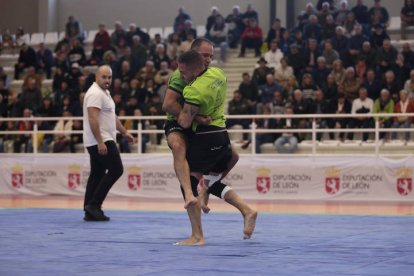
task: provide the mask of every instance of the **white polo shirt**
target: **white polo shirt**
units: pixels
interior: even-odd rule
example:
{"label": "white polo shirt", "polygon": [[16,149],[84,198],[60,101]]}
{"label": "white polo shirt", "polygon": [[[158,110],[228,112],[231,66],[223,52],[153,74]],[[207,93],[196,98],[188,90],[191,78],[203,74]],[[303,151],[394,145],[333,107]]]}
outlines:
{"label": "white polo shirt", "polygon": [[111,140],[116,141],[116,123],[115,104],[108,90],[103,90],[95,81],[85,95],[83,106],[83,138],[84,146],[87,147],[97,145],[97,141],[94,136],[91,129],[89,121],[87,107],[95,107],[100,109],[99,120],[100,132],[104,142]]}

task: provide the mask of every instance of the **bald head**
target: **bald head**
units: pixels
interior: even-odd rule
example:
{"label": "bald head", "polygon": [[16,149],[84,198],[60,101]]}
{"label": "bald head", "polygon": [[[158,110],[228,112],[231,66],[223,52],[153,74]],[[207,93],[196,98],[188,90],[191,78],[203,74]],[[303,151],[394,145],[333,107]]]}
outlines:
{"label": "bald head", "polygon": [[112,72],[111,68],[107,65],[103,65],[98,68],[96,74],[96,82],[103,90],[109,89],[110,86],[112,81]]}

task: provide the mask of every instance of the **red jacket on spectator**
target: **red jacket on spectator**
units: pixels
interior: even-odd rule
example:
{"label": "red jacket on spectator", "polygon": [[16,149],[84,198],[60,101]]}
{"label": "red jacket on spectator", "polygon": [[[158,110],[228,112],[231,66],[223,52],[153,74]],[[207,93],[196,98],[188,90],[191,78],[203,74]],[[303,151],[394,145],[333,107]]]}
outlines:
{"label": "red jacket on spectator", "polygon": [[251,38],[256,39],[262,39],[263,36],[262,31],[262,30],[258,25],[254,27],[249,26],[243,31],[242,35],[242,39],[247,39]]}
{"label": "red jacket on spectator", "polygon": [[95,48],[99,48],[100,47],[105,51],[110,49],[110,46],[111,42],[110,37],[107,31],[103,31],[105,32],[98,32],[95,37],[93,44],[94,49]]}
{"label": "red jacket on spectator", "polygon": [[[406,113],[414,113],[414,101],[410,99],[406,99],[409,101],[407,108]],[[394,107],[394,113],[402,113],[401,106],[401,101],[399,101]],[[398,117],[396,117],[395,116],[394,121],[398,121]],[[411,117],[411,121],[414,122],[414,117]]]}

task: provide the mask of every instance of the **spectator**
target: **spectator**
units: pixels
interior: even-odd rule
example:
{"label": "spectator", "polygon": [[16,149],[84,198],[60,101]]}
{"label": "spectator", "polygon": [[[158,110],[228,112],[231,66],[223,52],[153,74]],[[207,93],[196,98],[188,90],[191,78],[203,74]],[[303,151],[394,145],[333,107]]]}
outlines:
{"label": "spectator", "polygon": [[129,29],[127,33],[127,37],[126,41],[128,46],[131,46],[132,44],[132,40],[133,36],[138,35],[140,38],[141,43],[147,47],[150,41],[150,39],[149,35],[141,30],[135,23],[131,23],[129,26]]}
{"label": "spectator", "polygon": [[69,16],[68,18],[68,22],[66,23],[65,30],[65,34],[66,38],[70,39],[75,38],[81,41],[82,43],[85,38],[85,36],[81,23],[77,20],[76,20],[74,16]]}
{"label": "spectator", "polygon": [[303,56],[301,52],[300,53],[296,44],[291,44],[289,48],[289,52],[287,55],[287,60],[289,65],[293,68],[295,77],[297,78],[301,78],[302,71],[304,67],[304,61]]}
{"label": "spectator", "polygon": [[244,12],[243,17],[244,22],[253,20],[258,23],[259,21],[258,13],[257,12],[250,3],[246,7],[246,11]]}
{"label": "spectator", "polygon": [[11,79],[4,71],[4,70],[3,66],[0,66],[0,79],[3,80],[4,84],[3,82],[5,88],[8,89],[10,85]]}
{"label": "spectator", "polygon": [[387,71],[385,74],[384,80],[382,84],[382,88],[384,88],[388,90],[390,94],[392,99],[396,102],[398,101],[399,92],[402,88],[400,82],[399,84],[399,80],[395,78],[395,75],[393,71]]}
{"label": "spectator", "polygon": [[374,0],[374,5],[369,11],[369,15],[371,23],[371,25],[377,24],[378,23],[387,26],[389,25],[389,14],[386,8],[382,7],[381,4],[381,0]]}
{"label": "spectator", "polygon": [[[205,36],[207,38],[211,40],[210,32],[212,28],[216,21],[216,17],[219,15],[221,16],[217,7],[216,6],[212,6],[214,7],[211,7],[211,14],[208,16],[206,24],[206,31],[205,35],[200,34],[201,36]],[[223,22],[224,24],[224,20],[223,18]]]}
{"label": "spectator", "polygon": [[[302,91],[298,89],[294,91],[293,96],[291,103],[291,106],[293,110],[294,114],[311,114],[312,112],[312,107],[311,103],[307,100],[304,99]],[[310,121],[307,119],[302,118],[297,120],[297,124],[299,128],[306,128],[310,127]],[[299,134],[300,141],[304,139],[306,135],[306,133],[301,133],[302,134]]]}
{"label": "spectator", "polygon": [[321,9],[318,9],[318,16],[317,16],[319,24],[322,26],[326,26],[326,23],[327,17],[332,15],[332,11],[330,8],[330,4],[327,2],[323,2]]}
{"label": "spectator", "polygon": [[184,23],[184,27],[182,31],[180,33],[180,37],[181,41],[185,41],[187,39],[187,35],[191,33],[195,39],[196,37],[197,39],[197,31],[194,27],[193,29],[193,24],[191,20],[186,20]]}
{"label": "spectator", "polygon": [[312,102],[315,98],[315,94],[317,90],[317,86],[314,83],[314,81],[311,74],[304,74],[302,78],[301,87],[302,94],[304,99],[310,102]]}
{"label": "spectator", "polygon": [[325,58],[323,56],[319,56],[317,60],[317,67],[313,69],[312,76],[316,86],[320,88],[325,84],[327,77],[330,73],[330,71],[327,67]]}
{"label": "spectator", "polygon": [[[183,53],[191,49],[191,46],[194,40],[193,34],[189,33],[187,36],[187,39],[184,41],[180,42],[180,45],[178,49],[178,53],[177,56],[178,56]],[[170,57],[172,60],[176,58],[177,57],[171,57],[171,54]],[[179,36],[177,34],[178,39],[180,40]]]}
{"label": "spectator", "polygon": [[[160,100],[160,96],[155,93],[151,96],[150,100],[146,106],[146,110],[144,114],[144,115],[149,116],[160,116],[165,114],[162,110],[162,103]],[[163,129],[164,121],[162,120],[150,120],[150,125],[155,125],[158,130],[162,130]],[[160,146],[163,135],[161,132],[161,134],[157,134],[157,144]]]}
{"label": "spectator", "polygon": [[303,36],[305,40],[315,39],[317,41],[318,45],[319,43],[322,39],[322,31],[321,26],[318,22],[318,20],[316,16],[315,15],[311,15],[309,18],[309,23],[305,25],[303,33]]}
{"label": "spectator", "polygon": [[313,71],[313,69],[317,67],[317,60],[318,58],[321,54],[318,49],[317,41],[314,39],[310,39],[309,42],[308,47],[305,52],[304,57],[304,61],[305,65],[304,72],[306,73],[310,73],[310,75]]}
{"label": "spectator", "polygon": [[283,94],[286,99],[290,102],[292,100],[293,96],[295,90],[299,89],[299,85],[297,80],[294,76],[290,76],[292,77],[289,77],[283,88]]}
{"label": "spectator", "polygon": [[[329,104],[329,103],[325,98],[323,93],[320,89],[315,92],[315,99],[313,103],[313,114],[321,114],[321,115],[330,113]],[[319,118],[321,119],[316,119],[316,123],[317,127],[321,129],[325,129],[328,128],[328,121],[330,121],[326,118]],[[319,132],[316,136],[318,141],[321,141],[323,135],[324,134]]]}
{"label": "spectator", "polygon": [[335,21],[337,25],[342,26],[344,26],[347,16],[349,13],[348,5],[347,0],[341,0],[339,4],[339,8],[334,14]]}
{"label": "spectator", "polygon": [[35,81],[35,85],[40,91],[42,88],[42,78],[38,73],[37,75],[35,67],[32,66],[27,68],[26,76],[25,76],[22,87],[23,90],[27,88],[28,86],[28,82],[29,78],[33,78]]}
{"label": "spectator", "polygon": [[190,20],[191,22],[192,19],[190,15],[186,13],[185,12],[183,7],[182,7],[178,9],[178,14],[176,17],[174,21],[174,25],[173,26],[174,32],[176,32],[180,31],[184,29],[184,22],[188,20]]}
{"label": "spectator", "polygon": [[401,18],[401,38],[402,40],[406,40],[406,29],[409,25],[410,26],[414,25],[414,4],[413,0],[405,0],[404,5],[401,10],[400,16]]}
{"label": "spectator", "polygon": [[268,32],[266,40],[268,46],[269,48],[273,40],[279,41],[279,40],[283,39],[284,34],[286,30],[285,28],[281,26],[281,22],[280,19],[277,18],[273,20],[272,26]]}
{"label": "spectator", "polygon": [[[233,92],[233,99],[229,101],[228,106],[228,114],[231,115],[246,115],[250,114],[249,104],[248,103],[247,99],[243,98],[241,93],[238,89]],[[233,127],[235,125],[241,125],[243,129],[249,129],[250,127],[251,120],[245,119],[228,119],[226,122],[226,128],[229,129]],[[248,133],[246,132],[247,133],[243,133],[243,140],[246,141],[248,140]]]}
{"label": "spectator", "polygon": [[15,66],[15,73],[14,77],[16,80],[20,78],[20,73],[25,69],[31,67],[37,68],[38,67],[38,63],[37,56],[35,50],[28,45],[28,44],[24,43],[21,48],[18,60],[18,62]]}
{"label": "spectator", "polygon": [[[259,154],[262,152],[261,149],[261,145],[265,144],[266,143],[274,143],[277,137],[277,133],[257,133],[256,136],[256,145],[255,152]],[[277,124],[276,120],[272,118],[270,119],[264,118],[266,119],[259,119],[255,121],[257,126],[256,125],[257,129],[267,129],[272,130],[277,128]],[[270,106],[266,106],[263,110],[262,116],[263,115],[267,115],[272,114],[271,111]],[[246,144],[245,143],[242,147],[246,148]],[[249,143],[252,141],[250,140],[247,142]]]}
{"label": "spectator", "polygon": [[241,51],[239,55],[239,57],[244,57],[246,48],[253,48],[255,51],[255,56],[258,57],[260,56],[260,49],[262,42],[263,35],[262,33],[262,29],[257,25],[257,21],[253,19],[251,19],[242,34],[242,42]]}
{"label": "spectator", "polygon": [[[390,96],[390,92],[386,89],[382,89],[379,98],[375,100],[373,109],[372,113],[393,113],[394,109],[394,102],[391,98]],[[379,127],[382,128],[389,128],[392,126],[392,122],[393,122],[391,117],[376,117],[375,119],[380,122],[379,123]],[[387,133],[385,132],[380,132],[379,136],[380,140],[385,138]]]}
{"label": "spectator", "polygon": [[371,45],[369,41],[365,41],[363,44],[362,49],[357,59],[364,59],[367,67],[369,69],[375,69],[377,64],[376,63],[377,55],[377,51],[371,47]]}
{"label": "spectator", "polygon": [[148,60],[143,68],[139,70],[137,74],[136,73],[136,78],[140,80],[153,79],[155,76],[157,72],[154,66],[154,62],[150,60]]}
{"label": "spectator", "polygon": [[[6,106],[7,108],[8,103],[8,99],[11,93],[10,94],[10,90],[5,87],[5,83],[4,79],[0,78],[0,94],[2,97],[3,101],[2,101]],[[0,116],[2,115],[0,112]]]}
{"label": "spectator", "polygon": [[27,88],[24,89],[21,94],[20,99],[23,108],[32,110],[36,112],[41,105],[42,96],[41,92],[36,86],[36,82],[34,78],[30,77],[29,76]]}
{"label": "spectator", "polygon": [[316,8],[320,12],[327,3],[329,9],[333,9],[334,5],[334,0],[318,0]]}
{"label": "spectator", "polygon": [[331,101],[337,98],[338,94],[338,88],[333,75],[331,74],[329,74],[326,78],[326,80],[324,84],[322,85],[321,89],[323,93],[326,100]]}
{"label": "spectator", "polygon": [[346,71],[343,67],[343,65],[342,60],[339,59],[334,61],[333,66],[331,73],[332,77],[333,76],[338,87],[341,85],[345,78],[346,72]]}
{"label": "spectator", "polygon": [[292,40],[290,36],[290,32],[286,30],[286,32],[285,30],[282,37],[278,42],[278,46],[280,50],[281,50],[284,55],[288,54],[289,50],[289,47],[292,42]]}
{"label": "spectator", "polygon": [[[140,142],[139,140],[136,142],[141,143],[141,145],[142,153],[146,153],[146,145],[149,141],[149,134],[142,134],[141,136],[142,140]],[[142,129],[145,130],[146,126],[145,123],[140,120],[133,120],[132,127],[134,130],[138,130],[138,124],[141,124]],[[138,117],[144,116],[143,115],[141,109],[137,108],[136,107],[133,111],[133,116]]]}
{"label": "spectator", "polygon": [[349,66],[346,70],[345,77],[341,84],[340,83],[339,87],[338,91],[344,94],[346,99],[352,103],[354,99],[358,98],[358,95],[362,93],[358,92],[360,91],[361,80],[356,77],[354,68]]}
{"label": "spectator", "polygon": [[[298,138],[295,134],[288,130],[299,128],[298,127],[297,122],[295,119],[287,118],[288,119],[283,119],[279,122],[278,127],[278,128],[285,129],[288,131],[283,133],[280,137],[276,139],[275,143],[276,149],[278,153],[292,153],[296,151],[297,150]],[[288,106],[285,109],[285,115],[290,115],[294,114],[292,107]]]}
{"label": "spectator", "polygon": [[351,36],[348,43],[348,54],[341,58],[346,62],[346,66],[351,66],[356,63],[355,62],[362,49],[362,46],[364,42],[369,40],[362,32],[362,26],[358,24],[356,24],[354,30],[354,35]]}
{"label": "spectator", "polygon": [[95,51],[97,56],[99,60],[102,60],[103,56],[104,53],[108,50],[110,50],[111,44],[111,40],[106,28],[105,24],[102,23],[98,25],[98,32],[95,36],[93,43],[93,51]]}
{"label": "spectator", "polygon": [[114,48],[118,47],[121,40],[126,40],[127,36],[127,34],[125,30],[124,30],[121,22],[119,21],[115,21],[114,26],[114,30],[110,37],[111,39],[111,44],[112,48]]}
{"label": "spectator", "polygon": [[324,49],[322,53],[322,57],[324,58],[326,63],[326,67],[329,69],[332,69],[334,61],[340,58],[339,54],[335,49],[334,51],[332,43],[330,40],[326,40],[324,43]]}
{"label": "spectator", "polygon": [[370,24],[368,9],[368,8],[365,4],[364,6],[363,0],[357,0],[356,5],[351,9],[352,13],[354,13],[356,21],[361,24],[364,25]]}
{"label": "spectator", "polygon": [[155,70],[159,70],[160,68],[161,62],[167,62],[169,67],[171,61],[166,52],[163,44],[158,44],[156,47],[156,52],[154,56],[152,56],[152,60],[154,63]]}
{"label": "spectator", "polygon": [[273,40],[270,45],[270,47],[269,51],[265,53],[263,57],[267,61],[268,67],[272,68],[274,72],[280,69],[281,65],[281,60],[283,57],[284,56],[282,52],[278,49],[278,45],[276,40]]}
{"label": "spectator", "polygon": [[[189,37],[191,38],[191,43],[192,41],[192,35],[190,32],[187,36],[187,39],[182,42],[181,43],[181,39],[178,33],[174,33],[169,37],[168,41],[167,50],[167,54],[170,59],[173,59],[179,56],[180,52],[181,44],[187,41],[188,41]],[[188,46],[187,44],[187,49],[190,49],[191,44],[189,44]],[[186,50],[182,51],[185,52],[185,51]]]}
{"label": "spectator", "polygon": [[349,42],[347,37],[344,34],[345,31],[343,27],[339,26],[337,26],[336,29],[335,36],[331,38],[333,48],[338,52],[342,60],[346,55],[348,50],[348,46]]}
{"label": "spectator", "polygon": [[391,45],[391,41],[389,39],[385,39],[383,42],[383,46],[378,50],[377,55],[377,63],[379,67],[382,74],[391,69],[395,64],[397,57],[398,53],[396,49]]}
{"label": "spectator", "polygon": [[[70,133],[69,148],[71,153],[75,153],[76,151],[76,147],[77,145],[81,145],[83,142],[83,134],[81,133],[72,133],[71,135]],[[73,120],[72,129],[72,131],[82,131],[83,129],[83,125],[81,120]]]}
{"label": "spectator", "polygon": [[64,152],[69,144],[70,140],[70,133],[65,133],[63,132],[68,132],[72,130],[73,121],[65,118],[70,117],[73,115],[67,110],[65,110],[62,115],[63,118],[57,122],[56,126],[54,127],[54,131],[58,132],[54,135],[53,153],[57,153]]}
{"label": "spectator", "polygon": [[[132,39],[132,44],[130,48],[132,60],[133,60],[133,68],[131,68],[134,73],[136,70],[140,70],[143,66],[144,67],[145,63],[148,59],[147,50],[144,44],[141,43],[141,39],[138,35],[134,35]],[[160,45],[165,46],[162,44],[157,44]]]}
{"label": "spectator", "polygon": [[264,85],[266,82],[266,76],[269,74],[273,74],[273,70],[267,66],[267,62],[262,56],[258,61],[259,67],[255,68],[253,72],[252,79],[254,83],[258,86]]}
{"label": "spectator", "polygon": [[[267,105],[272,102],[274,92],[277,91],[283,92],[283,88],[275,81],[273,74],[268,74],[266,77],[266,83],[263,85],[259,86],[259,91],[260,95],[261,105],[263,108],[263,105]],[[259,107],[258,105],[258,109],[260,109]]]}
{"label": "spectator", "polygon": [[252,80],[249,74],[250,73],[244,72],[242,75],[242,81],[239,85],[239,90],[242,95],[243,98],[247,100],[249,108],[249,114],[256,114],[256,105],[258,101],[259,95],[258,88],[257,84],[253,81]]}
{"label": "spectator", "polygon": [[225,23],[229,24],[229,35],[228,39],[230,48],[235,49],[233,48],[237,48],[239,42],[241,37],[241,35],[245,27],[242,16],[243,16],[240,12],[240,8],[238,5],[234,5],[232,9],[232,13],[226,16]]}
{"label": "spectator", "polygon": [[[20,153],[21,151],[22,146],[24,145],[24,152],[29,153],[29,152],[33,152],[33,144],[32,135],[30,134],[21,134],[16,136],[16,139],[13,146],[14,148],[14,153]],[[22,131],[31,131],[33,130],[34,122],[32,121],[23,120],[18,122],[17,130]],[[28,118],[32,117],[32,110],[25,108],[23,111],[23,118],[27,119]]]}
{"label": "spectator", "polygon": [[298,17],[299,22],[298,27],[299,30],[303,30],[304,26],[308,23],[308,20],[311,15],[317,15],[317,11],[314,8],[312,3],[310,2],[308,3],[307,3],[304,11],[301,11]]}
{"label": "spectator", "polygon": [[29,34],[24,31],[23,26],[22,28],[21,26],[17,28],[15,35],[15,41],[16,47],[20,47],[24,45],[22,44],[26,44],[29,43]]}
{"label": "spectator", "polygon": [[[403,114],[408,113],[414,113],[414,104],[413,100],[408,97],[408,94],[406,90],[401,90],[399,96],[400,100],[398,101],[394,107],[394,113],[399,113]],[[394,117],[394,121],[392,127],[393,128],[411,128],[411,125],[414,119],[413,117],[409,117],[401,115],[402,116]],[[410,139],[410,132],[405,132],[405,141],[411,140]],[[392,139],[397,139],[398,133],[393,131],[392,135]]]}
{"label": "spectator", "polygon": [[368,96],[368,97],[372,99],[376,99],[380,96],[381,86],[382,88],[381,82],[377,79],[375,74],[375,70],[371,69],[370,68],[367,72],[365,81],[362,84],[363,87],[367,90]]}
{"label": "spectator", "polygon": [[[365,88],[359,88],[359,97],[352,102],[352,106],[351,113],[355,115],[358,114],[372,114],[374,104],[373,100],[367,97],[367,92]],[[372,117],[358,117],[352,118],[349,122],[349,128],[372,128],[374,124]],[[363,135],[363,141],[367,141],[370,134],[365,132]],[[353,140],[354,134],[353,132],[348,132],[348,140]]]}
{"label": "spectator", "polygon": [[[119,133],[117,133],[117,139],[119,142],[120,153],[129,153],[131,152],[130,147],[130,143],[128,139],[124,137]],[[132,121],[129,119],[120,119],[121,124],[123,125],[125,129],[129,131],[130,130],[132,129]],[[123,109],[118,110],[118,116],[120,117],[125,116],[127,115],[125,109],[121,108]]]}
{"label": "spectator", "polygon": [[361,58],[359,59],[357,59],[356,63],[354,69],[355,67],[355,73],[358,78],[362,81],[364,80],[366,75],[367,67],[365,60],[366,59]]}
{"label": "spectator", "polygon": [[209,34],[210,38],[213,43],[214,47],[219,47],[220,49],[220,57],[219,62],[226,62],[227,58],[227,50],[228,46],[227,39],[227,35],[228,31],[227,26],[224,21],[224,19],[220,14],[215,17],[215,20],[209,30]]}
{"label": "spectator", "polygon": [[281,86],[286,87],[286,85],[288,81],[288,79],[293,77],[294,79],[294,72],[292,67],[288,65],[287,60],[286,58],[282,58],[280,61],[281,66],[280,67],[279,69],[275,71],[275,79]]}
{"label": "spectator", "polygon": [[322,25],[322,40],[327,41],[325,40],[332,39],[336,34],[336,28],[338,27],[336,24],[332,15],[328,15],[326,18],[325,23],[326,24]]}
{"label": "spectator", "polygon": [[410,73],[410,77],[404,84],[404,89],[407,94],[409,99],[414,99],[414,71],[413,69]]}
{"label": "spectator", "polygon": [[[350,102],[346,100],[345,95],[341,93],[339,93],[337,98],[330,101],[329,111],[333,114],[349,114],[351,113],[351,109],[352,107]],[[342,129],[345,129],[348,125],[348,123],[350,119],[346,118],[334,118],[330,120],[328,120],[328,125],[330,129],[332,129],[338,127]],[[339,135],[340,140],[343,141],[344,139],[344,134],[342,131]],[[334,138],[334,133],[329,133],[329,136],[332,141]]]}
{"label": "spectator", "polygon": [[[166,82],[164,81],[167,80],[172,73],[172,71],[173,70],[169,69],[169,65],[167,61],[162,61],[160,64],[160,71],[159,69],[154,77],[154,81],[156,85],[161,85]],[[162,97],[161,97],[162,99],[164,98]]]}
{"label": "spectator", "polygon": [[74,64],[72,63],[77,63],[81,66],[84,66],[86,63],[86,57],[85,52],[83,47],[80,43],[78,39],[74,38],[70,40],[70,44],[71,48],[68,53],[68,55],[67,57],[70,65]]}
{"label": "spectator", "polygon": [[374,28],[374,32],[371,35],[370,41],[370,45],[375,49],[378,49],[382,47],[383,45],[384,40],[386,39],[390,40],[390,38],[383,26],[380,24],[376,24],[372,27]]}
{"label": "spectator", "polygon": [[37,58],[39,66],[38,69],[45,73],[46,73],[47,80],[51,78],[51,69],[54,64],[54,60],[52,51],[50,49],[46,48],[44,43],[40,43],[39,45],[39,49],[37,52]]}

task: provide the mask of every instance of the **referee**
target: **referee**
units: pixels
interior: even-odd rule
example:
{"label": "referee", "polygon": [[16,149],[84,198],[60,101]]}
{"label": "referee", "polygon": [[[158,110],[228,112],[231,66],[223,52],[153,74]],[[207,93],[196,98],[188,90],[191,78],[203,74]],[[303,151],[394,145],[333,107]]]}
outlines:
{"label": "referee", "polygon": [[134,137],[125,129],[115,113],[115,104],[108,90],[111,84],[112,78],[112,69],[108,66],[104,65],[99,67],[96,73],[96,80],[88,90],[85,96],[83,107],[83,124],[84,128],[83,137],[84,144],[90,156],[90,174],[88,179],[84,201],[85,221],[107,221],[111,219],[102,212],[102,204],[111,188],[123,173],[123,165],[121,159],[120,154],[116,145],[116,129],[131,143],[135,142]]}

